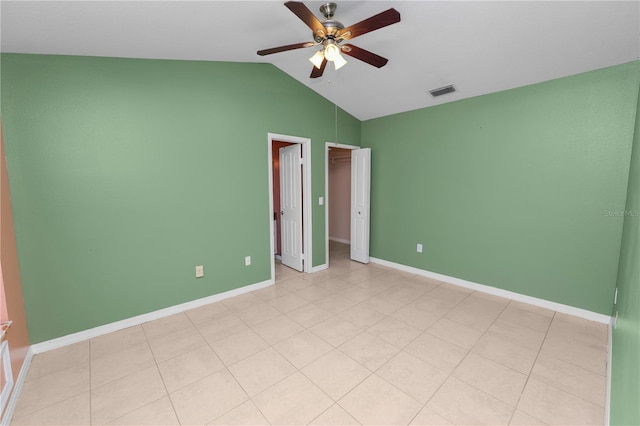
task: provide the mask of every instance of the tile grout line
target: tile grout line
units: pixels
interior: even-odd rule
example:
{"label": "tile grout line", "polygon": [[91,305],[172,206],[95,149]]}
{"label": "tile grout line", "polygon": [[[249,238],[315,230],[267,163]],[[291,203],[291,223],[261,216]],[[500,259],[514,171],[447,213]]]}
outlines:
{"label": "tile grout line", "polygon": [[[308,363],[301,368],[293,367],[297,369],[296,371],[304,377],[330,399],[334,403],[325,410],[313,419],[310,421],[312,422],[323,414],[327,411],[333,406],[336,405],[340,407],[352,417],[354,416],[350,413],[343,407],[339,404],[339,400],[348,394],[365,380],[375,373],[363,366],[369,373],[368,375],[352,387],[343,395],[337,400],[328,394],[310,378],[302,371],[305,368],[309,365],[326,355],[325,354]],[[304,329],[286,339],[282,340],[283,341],[300,334],[304,332],[309,332],[333,348],[327,353],[329,353],[335,350],[341,353],[351,359],[359,365],[362,366],[362,364],[355,360],[354,360],[348,355],[339,349],[338,346],[335,346],[318,335],[310,329],[312,327],[306,327],[298,323],[294,320],[292,320],[302,327]],[[339,318],[354,325],[356,327],[362,332],[366,331],[354,324],[352,322],[338,316],[340,314],[327,311],[331,314],[331,317],[326,320],[333,318]],[[295,372],[294,372],[268,388],[256,395],[257,396],[265,392],[277,384],[292,376]],[[311,282],[311,285],[319,286],[332,293],[332,295],[337,295],[338,293],[321,286],[316,283]],[[279,354],[284,357],[274,346],[276,345],[271,345],[275,351]],[[308,301],[307,305],[311,304],[315,304],[315,302]],[[289,318],[285,313],[282,314]],[[360,422],[356,418],[356,421]],[[323,321],[319,322],[322,323]],[[289,360],[286,361],[290,362]]]}
{"label": "tile grout line", "polygon": [[[165,389],[166,395],[169,400],[172,409],[176,419],[181,423],[176,410],[174,404],[167,387],[165,381],[164,377],[162,375],[159,364],[150,342],[146,331],[142,323],[140,326],[145,337],[145,340],[154,360],[155,366],[159,376]],[[143,407],[155,402],[161,399],[162,397],[143,405]],[[193,324],[190,318],[185,314],[188,320]],[[136,410],[132,410],[132,412]]]}
{"label": "tile grout line", "polygon": [[[227,307],[232,314],[245,324],[246,327],[254,333],[268,345],[268,348],[271,348],[296,370],[292,373],[284,377],[260,392],[253,396],[251,396],[238,380],[235,376],[228,368],[249,358],[254,355],[263,351],[267,349],[267,348],[260,350],[229,365],[221,360],[226,369],[234,380],[247,396],[248,400],[241,403],[222,414],[211,421],[213,421],[227,414],[240,406],[248,401],[252,401],[251,402],[266,420],[270,423],[267,417],[260,408],[254,401],[254,398],[263,393],[290,377],[297,372],[303,373],[287,359],[274,347],[276,345],[271,343],[265,339],[261,335],[257,334],[251,325],[250,325],[237,314],[245,311],[243,310],[237,313],[233,311]],[[205,341],[209,346],[214,353],[219,357],[217,353],[208,340],[202,336]],[[217,340],[221,340],[244,331],[246,330],[241,330],[223,338]],[[276,308],[280,314],[279,316],[284,316],[290,318],[284,313],[283,313]],[[301,331],[291,336],[287,337],[287,339],[303,332],[306,330],[301,330]],[[253,295],[262,301],[260,303],[267,303],[258,297],[258,296]],[[265,323],[270,320],[266,320],[256,325]],[[244,310],[248,310],[252,307],[250,307]],[[276,277],[276,284],[278,282]],[[287,340],[285,338],[281,341]],[[279,340],[276,344],[281,342]],[[289,294],[294,294],[290,292]]]}
{"label": "tile grout line", "polygon": [[[421,409],[414,415],[409,423],[411,423],[426,406],[433,397],[440,389],[444,384],[446,381],[446,379],[442,382],[430,397],[423,405],[422,402],[417,400],[412,396],[408,394],[404,391],[392,383],[388,382],[385,378],[380,376],[376,374],[376,372],[394,358],[398,353],[403,352],[407,353],[408,355],[413,356],[405,351],[405,348],[410,345],[427,332],[430,327],[426,328],[428,329],[423,330],[417,329],[422,332],[417,335],[417,336],[408,343],[402,348],[399,348],[399,350],[393,357],[388,360],[381,366],[370,374],[367,378],[374,374],[382,380],[394,387],[409,397],[416,401],[420,404],[422,405]],[[454,309],[456,307],[473,294],[473,291],[463,298],[451,308],[449,310],[447,313]],[[426,292],[422,295],[419,297],[422,297],[426,295],[430,292],[440,287],[440,286],[445,283],[441,282],[439,282],[441,283],[434,287],[430,290]],[[411,304],[413,302],[410,302],[405,304],[400,308],[397,311]],[[446,314],[446,313],[439,318],[434,322],[434,324],[442,319]],[[398,321],[401,322],[406,325],[418,329],[416,328],[411,325],[404,322],[396,319]],[[367,379],[365,377],[365,379],[351,389],[348,393],[350,392],[361,383],[365,380]],[[383,314],[384,315],[388,318],[392,318],[395,319],[391,315]],[[439,371],[442,371],[439,367],[433,366],[435,368]],[[452,369],[452,371],[447,377],[447,378],[452,375],[453,371]],[[349,355],[341,351],[345,356]],[[388,290],[384,290],[383,292],[379,293],[379,294],[383,293]],[[457,369],[457,364],[454,368],[454,371],[456,367]],[[433,364],[426,362],[430,365],[432,365]],[[447,418],[447,415],[442,417]],[[461,348],[465,350],[467,349],[465,348]],[[364,331],[368,331],[368,328],[367,330]],[[436,337],[438,336],[433,336]]]}
{"label": "tile grout line", "polygon": [[[544,381],[543,382],[544,384],[557,390],[589,404],[599,407],[604,409],[604,405],[599,405],[585,399],[584,398],[569,391],[558,387]],[[544,355],[552,359],[569,365],[573,367],[581,370],[587,373],[597,375],[603,377],[603,376],[590,370],[580,366],[563,360],[550,355]],[[552,324],[555,317],[556,311],[555,311],[546,333],[535,360],[530,373],[533,371],[533,368],[537,362],[542,350],[543,345],[546,340]],[[531,374],[529,374],[527,380],[527,384],[529,378]]]}
{"label": "tile grout line", "polygon": [[[466,359],[469,354],[473,353],[475,355],[493,362],[518,373],[522,374],[522,373],[503,364],[485,357],[480,354],[473,352],[473,350],[484,336],[486,336],[490,329],[496,322],[500,316],[504,313],[507,308],[513,301],[513,299],[506,299],[510,301],[504,306],[500,312],[494,319],[481,336],[474,344],[469,350],[467,354],[463,360]],[[526,379],[517,401],[513,406],[513,410],[509,419],[509,425],[517,409],[521,394],[525,387],[529,377],[530,371],[529,372]],[[510,406],[512,405],[502,400],[475,386],[461,379],[458,379],[470,386],[502,402]],[[455,368],[450,375],[453,376]],[[535,364],[535,358],[531,368],[533,368],[533,364]],[[542,346],[541,343],[539,350]],[[460,364],[458,364],[457,369]],[[474,291],[475,294],[477,291]]]}
{"label": "tile grout line", "polygon": [[[301,368],[294,366],[296,368],[296,372],[292,373],[293,374],[287,376],[268,388],[256,395],[257,396],[265,392],[270,389],[274,386],[290,377],[297,372],[301,375],[311,383],[330,399],[333,403],[323,411],[316,416],[310,423],[317,419],[334,406],[336,405],[343,409],[347,413],[349,412],[339,405],[338,401],[329,395],[321,388],[310,378],[302,371],[304,368],[316,361],[327,354],[325,354],[308,363]],[[329,345],[332,349],[328,353],[334,350],[336,350],[342,353],[337,347],[332,344],[321,337],[311,330],[312,327],[318,324],[328,320],[332,318],[338,317],[338,314],[324,310],[332,315],[330,317],[311,326],[307,327],[290,318],[287,314],[280,311],[280,313],[290,319],[303,328],[304,329],[287,338],[282,340],[283,341],[300,334],[304,332],[308,332],[315,336],[325,343]],[[326,297],[339,294],[335,292],[324,287],[315,282],[307,280],[303,276],[300,278],[310,283],[310,286],[307,286],[299,290],[302,290],[311,286],[316,286],[322,288],[332,294]],[[312,304],[320,309],[324,309],[316,305],[317,299],[316,301],[310,301],[304,298],[308,302],[303,306],[307,306]],[[280,356],[285,356],[276,349],[275,344],[271,346]],[[361,381],[348,391],[345,395],[352,391],[356,387],[362,382]],[[276,277],[276,286],[280,282],[285,282],[286,280],[279,281]],[[338,276],[334,277],[331,277],[326,280],[321,281],[321,283],[333,278],[337,278]],[[370,376],[372,373],[366,376],[364,380]],[[297,276],[304,275],[306,274],[294,275]],[[291,292],[288,294],[293,294],[296,292]],[[322,300],[324,298],[318,299],[318,300]],[[349,355],[343,354],[347,357]],[[290,363],[289,359],[286,361]],[[350,323],[350,321],[344,320]],[[362,365],[359,362],[358,365]],[[353,417],[350,413],[348,414]],[[253,402],[253,397],[251,399]]]}
{"label": "tile grout line", "polygon": [[[338,349],[334,347],[330,343],[325,341],[319,336],[314,333],[308,328],[300,324],[296,321],[290,318],[286,313],[282,312],[275,308],[277,310],[283,315],[287,318],[294,322],[298,325],[304,329],[292,335],[273,344],[272,344],[260,336],[275,352],[281,356],[290,364],[297,370],[289,375],[288,375],[272,385],[250,398],[253,403],[253,398],[267,391],[278,384],[290,377],[296,373],[299,373],[313,384],[317,388],[331,400],[332,400],[335,405],[337,402],[304,373],[302,369],[319,359],[320,357],[308,363],[301,368],[299,368],[291,363],[275,346],[275,345],[305,332],[311,333],[318,338],[329,345],[334,349]],[[254,404],[263,415],[267,421],[269,421],[267,418],[257,405],[258,404]],[[324,411],[317,416],[312,421],[321,415],[326,411],[331,408],[333,404]],[[313,303],[303,298],[307,303],[302,306],[307,306]],[[337,315],[330,312],[332,315],[333,318]],[[316,285],[318,284],[312,283],[310,285]],[[294,295],[294,292],[289,293]],[[288,312],[296,310],[294,309]]]}
{"label": "tile grout line", "polygon": [[[162,381],[164,387],[164,380],[162,379],[155,356],[148,341],[145,331],[141,324],[137,326],[129,327],[127,328],[134,328],[139,326],[145,337],[145,342],[154,360],[155,365],[158,372]],[[90,368],[90,388],[89,392],[90,410],[90,416],[92,411],[92,405],[93,399],[91,394],[93,390],[91,387],[92,376],[91,373],[91,364],[93,363],[93,359],[91,355],[91,345],[93,339],[89,339],[90,361],[89,370]],[[108,385],[132,375],[140,372],[146,369],[152,367],[147,367],[129,373],[121,377],[116,378],[102,384],[95,389],[97,389]],[[159,398],[155,400],[145,404],[121,415],[116,418],[109,420],[108,424],[109,423],[119,419],[135,411],[161,399]],[[93,424],[93,421],[90,417],[90,424]],[[166,385],[165,388],[166,391]]]}
{"label": "tile grout line", "polygon": [[[423,403],[396,386],[396,385],[386,380],[385,378],[378,375],[377,371],[387,364],[396,356],[401,352],[407,353],[408,355],[413,356],[405,351],[405,348],[411,344],[423,335],[428,332],[428,328],[424,330],[418,329],[415,327],[400,320],[394,318],[392,314],[410,305],[414,301],[407,303],[403,303],[401,307],[396,310],[390,315],[379,311],[374,308],[371,308],[385,316],[383,318],[363,331],[370,332],[367,330],[382,321],[386,318],[390,318],[400,322],[407,326],[414,328],[421,331],[419,334],[403,347],[399,348],[392,344],[394,346],[399,350],[393,356],[374,371],[359,383],[347,392],[347,394],[369,377],[375,374],[379,378],[384,381],[388,384],[409,397],[422,406],[415,415],[411,419],[409,423],[411,423],[426,406],[433,396],[436,394],[446,381],[446,379],[438,387],[427,401],[423,405]],[[418,297],[421,297],[425,296],[429,293],[442,286],[443,282],[439,282],[439,284],[427,291],[423,294]],[[463,298],[450,309],[447,313],[452,310],[473,294],[471,291],[467,296]],[[393,286],[376,294],[378,296],[383,293],[396,286]],[[440,321],[446,314],[445,312],[441,317],[437,319],[434,323]],[[345,356],[349,355],[337,348],[335,348],[342,352]],[[433,366],[439,371],[443,371],[437,367]],[[366,301],[358,303],[363,305]],[[394,283],[402,279],[397,279]],[[411,275],[415,277],[415,274]],[[383,338],[382,340],[386,342]],[[451,372],[449,376],[452,374]],[[428,363],[430,365],[432,364]]]}
{"label": "tile grout line", "polygon": [[[526,379],[524,385],[516,403],[516,409],[512,415],[510,421],[510,423],[512,419],[518,409],[519,404],[523,394],[529,382],[531,375],[536,364],[548,335],[550,329],[557,312],[553,310],[553,314],[550,321],[546,331],[543,339],[539,347],[534,360],[531,367]],[[538,420],[542,421],[541,420],[529,413],[525,413]]]}
{"label": "tile grout line", "polygon": [[[68,397],[56,402],[50,404],[29,412],[22,414],[24,415],[17,416],[13,415],[9,424],[13,424],[13,421],[20,418],[33,415],[40,412],[50,408],[54,406],[70,400],[79,396],[85,392],[79,392],[81,393],[73,394]],[[73,369],[75,367],[70,367],[59,371],[42,375],[42,376],[29,380],[30,382],[58,373],[64,372],[67,370]],[[90,393],[91,388],[87,393],[89,393],[89,399],[91,398]],[[91,423],[91,417],[90,419],[90,425]]]}
{"label": "tile grout line", "polygon": [[[490,396],[491,397],[504,402],[490,394],[454,376],[454,372],[465,359],[472,353],[473,349],[487,332],[510,303],[509,301],[503,308],[489,326],[482,334],[474,344],[474,345],[467,349],[452,343],[453,344],[467,351],[467,352],[450,372],[447,377],[431,396],[425,404],[423,408],[424,409],[432,399],[440,390],[448,380],[450,378],[454,378]],[[466,300],[472,296],[477,291],[471,291],[466,297],[462,299],[437,321],[436,323],[446,316],[447,314],[460,305]],[[436,410],[432,410],[452,423],[456,423],[446,415]],[[459,325],[464,326],[453,320],[449,320]],[[428,332],[427,328],[423,334]],[[515,413],[515,406],[514,411]]]}
{"label": "tile grout line", "polygon": [[[265,415],[260,409],[253,401],[253,399],[246,390],[229,369],[229,366],[224,362],[222,360],[209,341],[205,337],[190,317],[186,315],[199,334],[213,353],[220,361],[224,367],[224,368],[233,379],[240,388],[244,392],[248,399],[242,402],[219,415],[207,422],[206,424],[210,424],[210,423],[227,414],[240,406],[248,401],[250,401],[258,410],[265,419],[269,422]],[[223,370],[223,368],[204,377],[199,378],[196,381],[181,388],[182,389],[192,385],[197,382],[218,372]],[[231,313],[248,327],[250,328],[240,317],[227,306],[223,304],[228,310]],[[225,338],[234,335],[243,331],[242,330],[237,332],[225,337]],[[178,417],[176,411],[176,417],[180,421]],[[170,395],[169,397],[170,401],[171,399]],[[172,402],[172,408],[173,406],[173,400]],[[212,321],[216,319],[214,318]],[[175,412],[175,406],[174,409]]]}

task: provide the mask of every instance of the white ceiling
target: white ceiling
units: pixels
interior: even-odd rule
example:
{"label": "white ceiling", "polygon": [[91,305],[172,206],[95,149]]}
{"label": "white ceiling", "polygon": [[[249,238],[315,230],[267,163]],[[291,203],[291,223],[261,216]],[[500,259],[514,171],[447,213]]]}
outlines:
{"label": "white ceiling", "polygon": [[[314,47],[259,57],[256,50],[311,40],[311,30],[279,1],[9,1],[1,0],[1,52],[248,62],[269,62],[360,119],[364,120],[521,86],[640,59],[640,1],[500,1],[339,1],[335,18],[347,26],[392,7],[401,13],[401,22],[355,38],[352,43],[390,59],[385,67],[378,69],[350,57],[346,66],[336,72],[328,66],[323,79],[309,79],[312,64],[307,60],[314,52]],[[459,91],[434,100],[426,91],[453,83]],[[307,1],[306,5],[320,18],[319,6],[325,2]]]}

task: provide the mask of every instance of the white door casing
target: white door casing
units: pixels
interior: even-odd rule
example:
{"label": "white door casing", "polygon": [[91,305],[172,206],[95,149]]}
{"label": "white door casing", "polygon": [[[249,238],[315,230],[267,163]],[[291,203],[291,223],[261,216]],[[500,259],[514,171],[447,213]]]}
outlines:
{"label": "white door casing", "polygon": [[[311,197],[311,176],[312,172],[311,161],[312,156],[311,151],[311,139],[303,137],[274,133],[269,132],[267,135],[267,152],[268,192],[269,199],[268,208],[264,212],[270,228],[270,239],[274,238],[274,226],[273,216],[274,198],[273,187],[274,183],[273,178],[273,143],[277,141],[298,144],[302,150],[302,185],[303,233],[302,253],[307,261],[303,262],[304,272],[315,272],[311,265],[313,236],[311,230],[312,226],[306,226],[306,224],[311,224],[313,215]],[[272,240],[269,248],[271,269],[270,281],[275,283],[275,258],[274,243]],[[275,156],[279,159],[278,152]]]}
{"label": "white door casing", "polygon": [[370,212],[370,182],[371,160],[371,148],[364,148],[352,151],[351,160],[351,259],[363,263],[369,263]]}
{"label": "white door casing", "polygon": [[7,340],[0,342],[0,366],[3,370],[3,375],[5,379],[4,385],[0,391],[0,418],[3,417],[5,407],[9,400],[9,397],[13,389],[13,377],[11,365],[10,353]]}
{"label": "white door casing", "polygon": [[281,260],[282,264],[303,272],[302,233],[303,227],[302,218],[302,192],[301,147],[298,143],[281,149],[279,153],[280,161],[280,170],[281,226]]}

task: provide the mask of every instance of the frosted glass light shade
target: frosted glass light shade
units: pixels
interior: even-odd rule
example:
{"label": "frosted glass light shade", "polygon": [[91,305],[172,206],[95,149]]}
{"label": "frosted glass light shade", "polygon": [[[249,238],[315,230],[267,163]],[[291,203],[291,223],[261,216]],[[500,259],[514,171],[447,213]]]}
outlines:
{"label": "frosted glass light shade", "polygon": [[328,61],[332,61],[336,60],[336,58],[340,56],[340,49],[336,44],[330,43],[332,44],[327,44],[324,50],[324,56]]}
{"label": "frosted glass light shade", "polygon": [[324,54],[322,50],[320,50],[315,53],[310,59],[309,57],[310,62],[319,70],[324,59]]}
{"label": "frosted glass light shade", "polygon": [[347,64],[347,62],[342,55],[338,54],[338,55],[334,61],[333,61],[335,69],[337,70],[339,69],[346,64]]}

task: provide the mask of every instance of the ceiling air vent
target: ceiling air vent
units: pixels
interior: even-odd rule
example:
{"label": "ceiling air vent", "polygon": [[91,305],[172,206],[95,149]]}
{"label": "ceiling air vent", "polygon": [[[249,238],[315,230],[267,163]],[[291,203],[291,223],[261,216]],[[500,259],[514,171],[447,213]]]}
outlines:
{"label": "ceiling air vent", "polygon": [[438,97],[446,94],[451,93],[456,91],[455,87],[452,85],[448,85],[443,87],[431,90],[428,92],[434,97]]}

